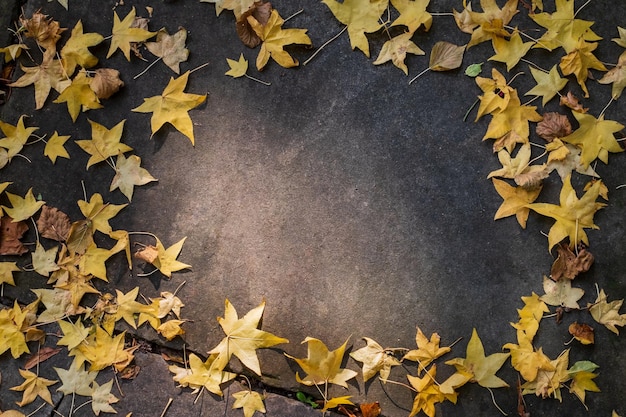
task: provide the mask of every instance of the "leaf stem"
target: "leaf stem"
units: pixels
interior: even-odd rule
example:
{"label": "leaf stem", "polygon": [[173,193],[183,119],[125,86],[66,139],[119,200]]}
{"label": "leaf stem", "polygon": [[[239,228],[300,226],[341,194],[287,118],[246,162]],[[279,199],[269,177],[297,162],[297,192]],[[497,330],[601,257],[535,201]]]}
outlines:
{"label": "leaf stem", "polygon": [[209,62],[205,62],[207,63],[202,64],[199,66],[189,71],[190,74],[205,67],[209,65]]}
{"label": "leaf stem", "polygon": [[545,73],[550,73],[548,72],[550,71],[546,70],[533,62],[524,58],[520,58],[521,61],[533,66],[534,67],[540,70]]}
{"label": "leaf stem", "polygon": [[271,82],[261,81],[263,80],[258,79],[247,74],[244,74],[245,77],[252,80],[267,86],[271,86]]}
{"label": "leaf stem", "polygon": [[474,102],[466,112],[463,119],[463,122],[465,122],[470,113],[473,109],[479,102],[481,100],[477,99]]}
{"label": "leaf stem", "polygon": [[599,116],[598,115],[598,119],[602,117],[604,117],[603,116],[605,112],[615,99],[613,95],[610,100],[605,106],[602,110]]}
{"label": "leaf stem", "polygon": [[574,19],[580,11],[591,2],[591,0],[587,0],[583,5],[578,8],[578,9],[574,14]]}
{"label": "leaf stem", "polygon": [[36,409],[27,415],[26,416],[26,417],[30,417],[34,415],[48,403],[44,402]]}
{"label": "leaf stem", "polygon": [[429,67],[422,71],[409,81],[408,85],[412,84],[415,80],[428,71],[432,69]]}
{"label": "leaf stem", "polygon": [[327,41],[322,45],[305,61],[304,61],[302,65],[305,66],[324,48],[330,43],[340,36],[345,30],[347,30],[348,26],[346,25],[340,32]]}
{"label": "leaf stem", "polygon": [[503,411],[498,405],[495,400],[495,398],[493,392],[490,388],[487,387],[487,389],[490,393],[491,395],[492,401],[495,407],[505,416],[509,415]]}
{"label": "leaf stem", "polygon": [[151,63],[142,71],[133,77],[133,79],[137,79],[138,78],[144,74],[154,65],[162,59],[162,57],[159,57]]}
{"label": "leaf stem", "polygon": [[173,398],[170,397],[165,407],[160,415],[160,417],[164,417],[168,409],[173,401]]}
{"label": "leaf stem", "polygon": [[300,10],[296,12],[288,17],[282,20],[284,20],[284,22],[286,22],[294,17],[298,15],[304,11],[304,9],[300,9]]}

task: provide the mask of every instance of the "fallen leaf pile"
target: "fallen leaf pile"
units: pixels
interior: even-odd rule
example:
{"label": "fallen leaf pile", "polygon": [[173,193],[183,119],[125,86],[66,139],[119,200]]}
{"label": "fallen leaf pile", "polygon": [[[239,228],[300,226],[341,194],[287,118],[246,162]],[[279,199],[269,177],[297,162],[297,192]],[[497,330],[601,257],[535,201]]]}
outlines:
{"label": "fallen leaf pile", "polygon": [[[429,71],[451,71],[460,68],[467,50],[488,41],[493,49],[490,76],[480,76],[483,63],[469,65],[465,72],[478,86],[476,123],[486,123],[483,141],[490,140],[501,167],[486,174],[503,201],[495,212],[494,221],[514,216],[522,229],[537,215],[549,219],[548,250],[556,255],[549,274],[542,277],[543,295],[524,296],[513,327],[517,341],[504,343],[500,352],[487,353],[476,328],[472,330],[463,357],[446,358],[455,343],[444,347],[437,332],[428,337],[417,327],[414,348],[384,347],[371,337],[363,337],[364,345],[347,356],[360,365],[363,382],[378,377],[383,384],[402,384],[413,393],[409,417],[422,413],[434,417],[440,403],[456,403],[466,384],[475,383],[489,390],[513,385],[496,375],[508,361],[518,374],[519,416],[530,415],[522,401],[525,395],[562,400],[564,393],[572,393],[585,406],[587,392],[600,392],[599,365],[578,357],[577,346],[596,344],[595,328],[617,334],[626,323],[623,300],[596,285],[596,300],[584,302],[585,291],[578,286],[593,263],[591,230],[597,230],[596,214],[608,205],[608,188],[595,170],[598,160],[604,164],[624,150],[616,135],[625,129],[614,106],[626,86],[626,51],[608,66],[595,56],[602,38],[592,30],[593,22],[582,19],[584,4],[576,11],[574,0],[539,1],[480,0],[479,5],[463,0],[461,11],[448,12],[468,39],[464,46],[438,39],[429,52],[429,65],[408,83]],[[7,389],[23,393],[18,408],[42,400],[42,407],[53,406],[50,388],[72,397],[72,417],[75,397],[82,397],[95,415],[114,412],[118,399],[112,392],[114,379],[102,384],[95,381],[100,371],[111,370],[118,376],[132,379],[140,371],[133,359],[139,347],[132,331],[145,325],[167,342],[184,336],[183,301],[175,293],[164,291],[156,298],[143,298],[139,286],[124,291],[105,292],[103,286],[118,279],[106,264],[114,258],[143,275],[157,273],[167,279],[192,266],[179,260],[186,236],[167,247],[154,233],[114,229],[116,216],[128,205],[109,203],[110,197],[95,193],[76,202],[82,217],[73,219],[26,185],[4,182],[0,184],[0,255],[11,257],[0,261],[0,287],[18,285],[27,271],[47,279],[46,285],[31,289],[37,300],[27,305],[16,302],[0,309],[0,353],[16,359],[31,355],[19,373],[24,382]],[[53,103],[66,105],[71,122],[107,109],[106,101],[124,87],[127,74],[105,67],[93,50],[108,41],[107,60],[120,50],[128,62],[141,61],[143,48],[156,57],[135,79],[161,60],[175,74],[159,95],[147,97],[131,111],[150,114],[151,138],[167,124],[196,144],[190,111],[202,111],[208,95],[186,92],[194,70],[180,71],[189,56],[186,29],[149,31],[150,19],[139,18],[133,6],[122,19],[114,9],[110,36],[86,31],[80,19],[70,31],[41,10],[19,20],[17,43],[0,48],[6,62],[19,60],[19,70],[6,88],[34,88],[34,110]],[[247,417],[266,412],[263,396],[245,375],[232,372],[232,357],[259,378],[264,374],[256,351],[288,343],[286,339],[261,329],[265,301],[241,317],[227,298],[223,316],[216,319],[225,336],[203,355],[193,354],[168,366],[178,386],[223,397],[224,388],[238,380],[243,389],[233,393],[234,407]],[[45,141],[43,154],[54,165],[59,158],[72,159],[66,145],[73,143],[88,154],[87,172],[108,165],[114,172],[108,191],[120,191],[130,204],[136,188],[159,181],[145,169],[124,134],[125,119],[107,127],[89,118],[90,137],[74,138],[56,131],[45,136],[24,114],[15,121],[0,121],[0,169],[13,162],[30,144]],[[390,62],[408,76],[407,55],[427,55],[413,40],[433,26],[430,0],[322,0],[325,8],[348,33],[351,48],[370,58],[370,36],[386,34],[374,66]],[[297,55],[313,45],[307,29],[289,28],[292,16],[284,19],[270,2],[250,0],[199,0],[215,4],[216,15],[232,10],[237,35],[246,48],[257,48],[256,69],[261,71],[273,62],[286,69],[300,66]],[[378,417],[383,411],[377,402],[354,405],[350,395],[334,395],[360,374],[345,364],[350,339],[331,351],[321,339],[306,337],[307,357],[285,356],[302,370],[295,373],[295,381],[318,390],[320,401],[304,395],[305,403],[325,411],[335,409],[350,417]],[[553,357],[543,352],[538,335],[542,320],[554,316],[557,324],[564,320],[571,345]],[[521,62],[528,63],[527,76],[535,85],[523,95],[540,98],[543,111],[520,98],[512,73],[521,69]],[[585,108],[575,88],[587,99],[594,91],[596,83],[611,86],[611,100],[602,110]],[[56,375],[40,376],[40,364],[59,353],[74,359],[69,369],[54,368]],[[248,61],[242,52],[238,61],[227,58],[227,77],[245,77],[270,85],[248,75]],[[527,59],[537,48],[553,59],[546,70]],[[543,202],[543,190],[555,186],[560,190],[558,202]],[[614,44],[626,49],[626,29],[618,28]],[[524,15],[537,32],[515,26]],[[559,96],[559,112],[544,108]],[[17,410],[6,410],[0,416],[26,416]],[[36,237],[32,243],[21,241],[30,229]],[[405,381],[393,379],[404,371]],[[587,185],[576,189],[582,177]],[[58,0],[67,10],[68,0]]]}

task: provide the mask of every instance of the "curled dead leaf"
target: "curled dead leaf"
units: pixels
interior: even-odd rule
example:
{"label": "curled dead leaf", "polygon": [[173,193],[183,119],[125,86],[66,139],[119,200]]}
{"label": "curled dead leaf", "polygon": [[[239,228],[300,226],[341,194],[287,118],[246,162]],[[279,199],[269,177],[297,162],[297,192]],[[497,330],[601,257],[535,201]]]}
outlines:
{"label": "curled dead leaf", "polygon": [[27,225],[24,221],[14,222],[12,218],[8,216],[3,216],[0,220],[0,255],[21,255],[27,252],[28,250],[19,240],[28,229]]}
{"label": "curled dead leaf", "polygon": [[585,247],[579,248],[577,255],[570,249],[568,243],[562,243],[557,246],[557,251],[558,255],[552,266],[551,271],[550,278],[556,281],[560,280],[561,278],[574,279],[579,274],[589,270],[594,261],[594,257]]}
{"label": "curled dead leaf", "polygon": [[594,343],[594,329],[590,326],[586,324],[580,324],[575,322],[569,325],[568,331],[574,338],[580,342],[585,345],[592,344]]}
{"label": "curled dead leaf", "polygon": [[26,37],[35,39],[38,44],[43,48],[47,50],[55,51],[57,42],[66,28],[61,28],[59,22],[55,21],[39,11],[38,11],[33,14],[31,18],[27,19],[20,17],[20,22],[25,29],[25,35]]}
{"label": "curled dead leaf", "polygon": [[139,365],[132,364],[124,368],[119,374],[119,378],[124,379],[131,380],[136,378],[139,373],[141,369]]}
{"label": "curled dead leaf", "polygon": [[556,112],[548,112],[543,115],[543,120],[537,124],[536,131],[537,134],[548,142],[552,142],[556,138],[561,138],[567,136],[572,132],[572,128],[567,116]]}
{"label": "curled dead leaf", "polygon": [[120,74],[117,70],[109,68],[100,68],[95,71],[94,77],[90,79],[89,85],[99,99],[107,99],[117,92],[120,88],[124,86],[124,82],[120,78]]}
{"label": "curled dead leaf", "polygon": [[135,258],[145,261],[145,262],[153,264],[158,257],[158,250],[155,246],[149,245],[137,251],[134,255]]}
{"label": "curled dead leaf", "polygon": [[69,217],[64,213],[56,208],[45,205],[42,207],[40,215],[37,221],[37,229],[42,237],[58,241],[65,241],[68,237],[71,225]]}
{"label": "curled dead leaf", "polygon": [[[137,28],[149,31],[148,26],[150,19],[137,16],[133,19],[133,23],[130,26],[130,28]],[[137,58],[144,60],[139,48],[144,42],[130,42],[130,48]]]}
{"label": "curled dead leaf", "polygon": [[588,108],[583,108],[582,104],[579,103],[578,98],[574,96],[571,92],[568,92],[566,96],[561,96],[560,101],[560,105],[568,107],[574,111],[581,113],[587,113]]}
{"label": "curled dead leaf", "polygon": [[272,6],[270,2],[256,1],[247,11],[237,18],[236,25],[236,30],[239,37],[244,44],[250,48],[254,48],[262,42],[260,38],[253,29],[247,19],[249,15],[255,18],[261,25],[265,25],[269,19],[272,10]]}
{"label": "curled dead leaf", "polygon": [[548,168],[545,164],[540,166],[531,166],[521,173],[515,176],[514,180],[516,184],[528,190],[532,190],[536,189],[541,186],[543,179],[547,178],[549,174]]}
{"label": "curled dead leaf", "polygon": [[49,346],[42,347],[38,352],[33,354],[29,357],[24,365],[24,369],[28,370],[34,367],[38,364],[42,362],[59,353],[63,349],[59,348],[53,348]]}

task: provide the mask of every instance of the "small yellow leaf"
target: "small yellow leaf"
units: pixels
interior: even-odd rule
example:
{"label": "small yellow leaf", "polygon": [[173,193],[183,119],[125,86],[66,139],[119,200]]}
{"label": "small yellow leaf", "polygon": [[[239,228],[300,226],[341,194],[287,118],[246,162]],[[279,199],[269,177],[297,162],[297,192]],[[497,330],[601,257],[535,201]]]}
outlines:
{"label": "small yellow leaf", "polygon": [[248,61],[244,57],[241,53],[238,61],[233,60],[228,58],[226,59],[228,64],[230,68],[225,74],[234,78],[238,78],[243,76],[246,74],[248,67]]}

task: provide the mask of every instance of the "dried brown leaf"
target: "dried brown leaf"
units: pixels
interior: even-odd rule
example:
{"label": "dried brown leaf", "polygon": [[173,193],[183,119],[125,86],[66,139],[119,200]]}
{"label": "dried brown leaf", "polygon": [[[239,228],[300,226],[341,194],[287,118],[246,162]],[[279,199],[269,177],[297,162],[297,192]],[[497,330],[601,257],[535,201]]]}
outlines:
{"label": "dried brown leaf", "polygon": [[580,104],[577,97],[570,92],[568,92],[566,96],[561,96],[560,101],[560,105],[568,107],[574,111],[581,113],[587,113],[588,108],[583,108],[582,104]]}
{"label": "dried brown leaf", "polygon": [[70,230],[71,224],[69,217],[64,213],[56,208],[45,205],[42,207],[40,215],[37,221],[37,229],[42,237],[58,241],[65,241],[67,238]]}
{"label": "dried brown leaf", "polygon": [[24,221],[14,222],[12,218],[8,216],[3,216],[0,220],[0,255],[21,255],[29,251],[19,240],[28,229],[27,225]]}
{"label": "dried brown leaf", "polygon": [[31,38],[35,39],[38,44],[43,48],[49,51],[56,51],[56,43],[60,38],[62,32],[66,30],[66,28],[61,28],[59,22],[54,20],[41,12],[36,11],[29,20],[22,17],[20,17],[20,22],[25,29],[25,36]]}
{"label": "dried brown leaf", "polygon": [[537,124],[536,131],[537,134],[548,142],[552,142],[556,138],[561,138],[569,135],[572,131],[571,125],[566,115],[555,112],[548,112],[543,115],[543,120]]}
{"label": "dried brown leaf", "polygon": [[[132,24],[131,23],[130,28],[137,28],[149,31],[148,26],[150,19],[141,17],[135,17]],[[130,48],[131,50],[137,58],[144,60],[139,48],[144,42],[130,42]]]}
{"label": "dried brown leaf", "polygon": [[439,41],[432,47],[430,58],[429,69],[435,71],[446,71],[458,68],[462,62],[465,49],[465,45],[458,46],[454,44],[444,41]]}
{"label": "dried brown leaf", "polygon": [[592,344],[594,343],[594,329],[590,326],[586,324],[580,324],[575,322],[569,325],[568,331],[574,338],[580,342],[585,345]]}
{"label": "dried brown leaf", "polygon": [[247,46],[251,48],[254,48],[262,42],[260,38],[252,28],[247,19],[249,15],[255,18],[261,25],[265,25],[269,19],[272,9],[272,5],[268,2],[264,3],[261,1],[257,1],[245,12],[237,18],[236,27],[237,33],[242,42]]}
{"label": "dried brown leaf", "polygon": [[136,258],[152,264],[155,262],[158,257],[158,250],[156,246],[148,245],[136,252],[135,251],[134,257]]}
{"label": "dried brown leaf", "polygon": [[124,82],[120,78],[120,74],[117,70],[109,68],[101,68],[96,70],[95,71],[95,76],[90,79],[89,85],[99,99],[107,99],[117,92],[120,88],[124,86]]}
{"label": "dried brown leaf", "polygon": [[33,354],[29,357],[24,365],[24,369],[28,370],[34,367],[39,363],[41,363],[53,356],[59,353],[63,348],[54,348],[47,346],[41,348],[38,352]]}
{"label": "dried brown leaf", "polygon": [[119,373],[119,377],[122,379],[131,380],[135,379],[139,373],[141,369],[139,365],[131,364],[125,368]]}
{"label": "dried brown leaf", "polygon": [[549,174],[549,171],[546,165],[539,166],[532,166],[528,167],[528,169],[514,177],[514,180],[516,184],[528,190],[532,190],[537,188],[541,186],[543,179],[547,178]]}
{"label": "dried brown leaf", "polygon": [[574,279],[579,274],[589,270],[594,261],[594,257],[585,247],[579,248],[577,255],[570,249],[568,243],[562,243],[557,246],[557,251],[558,255],[552,266],[551,271],[550,278],[556,281],[560,280],[561,278]]}

